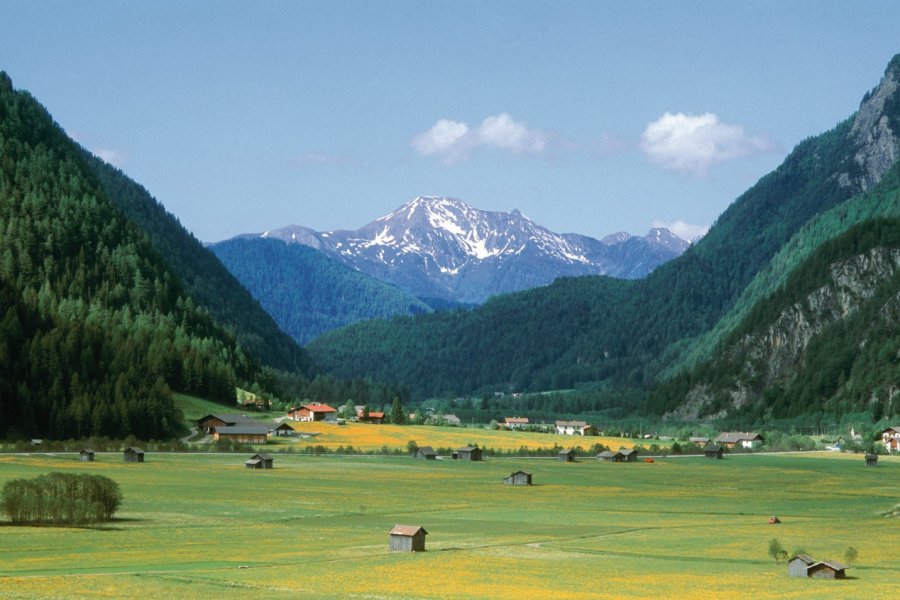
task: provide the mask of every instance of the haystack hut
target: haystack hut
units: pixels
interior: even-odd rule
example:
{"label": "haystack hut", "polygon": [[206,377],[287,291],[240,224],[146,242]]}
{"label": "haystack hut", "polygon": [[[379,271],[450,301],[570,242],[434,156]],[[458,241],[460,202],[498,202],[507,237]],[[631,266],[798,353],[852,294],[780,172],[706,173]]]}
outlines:
{"label": "haystack hut", "polygon": [[836,561],[825,560],[814,564],[808,567],[807,572],[807,576],[812,578],[833,579],[845,579],[845,570],[848,566]]}
{"label": "haystack hut", "polygon": [[482,450],[476,446],[469,446],[460,448],[454,453],[459,460],[478,461],[482,461]]}
{"label": "haystack hut", "polygon": [[245,464],[247,467],[251,467],[251,461],[258,461],[258,466],[252,468],[273,469],[273,458],[271,455],[263,453],[257,453],[252,456]]}
{"label": "haystack hut", "polygon": [[91,449],[82,449],[79,454],[79,460],[86,461],[90,462],[95,460],[95,451]]}
{"label": "haystack hut", "polygon": [[788,564],[788,571],[790,576],[799,577],[808,577],[808,568],[816,562],[815,560],[808,555],[804,554],[799,554],[789,559]]}
{"label": "haystack hut", "polygon": [[866,453],[865,456],[865,466],[877,466],[878,459],[878,455],[873,453]]}
{"label": "haystack hut", "polygon": [[422,526],[402,525],[397,524],[389,531],[390,541],[390,550],[395,551],[414,552],[421,551],[425,551],[425,537],[428,533]]}
{"label": "haystack hut", "polygon": [[504,484],[511,485],[526,485],[524,486],[532,485],[532,474],[520,470],[512,473],[503,480]]}
{"label": "haystack hut", "polygon": [[286,422],[282,422],[276,427],[271,432],[276,436],[280,436],[293,437],[295,433],[294,428],[290,424]]}
{"label": "haystack hut", "polygon": [[558,455],[558,460],[565,462],[574,462],[575,454],[575,450],[570,448],[559,452]]}
{"label": "haystack hut", "polygon": [[597,459],[608,462],[622,462],[623,458],[621,452],[613,452],[610,450],[606,450],[597,454],[596,457]]}
{"label": "haystack hut", "polygon": [[715,443],[710,443],[703,448],[704,456],[711,459],[722,459],[723,457],[724,450],[723,446]]}
{"label": "haystack hut", "polygon": [[431,446],[425,446],[417,448],[414,457],[417,459],[432,460],[436,460],[437,454]]}
{"label": "haystack hut", "polygon": [[619,452],[622,457],[622,462],[636,462],[638,457],[638,451],[632,448],[630,449],[620,448]]}
{"label": "haystack hut", "polygon": [[144,451],[137,447],[130,447],[125,449],[124,454],[124,461],[129,462],[144,463]]}

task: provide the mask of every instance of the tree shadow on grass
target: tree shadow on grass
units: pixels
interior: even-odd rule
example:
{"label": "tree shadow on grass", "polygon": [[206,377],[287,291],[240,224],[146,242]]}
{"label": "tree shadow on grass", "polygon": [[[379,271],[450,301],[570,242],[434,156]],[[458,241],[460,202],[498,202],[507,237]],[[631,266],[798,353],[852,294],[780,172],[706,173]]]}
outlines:
{"label": "tree shadow on grass", "polygon": [[127,528],[118,525],[133,523],[149,522],[149,519],[129,518],[114,518],[108,521],[95,523],[77,524],[47,523],[14,523],[7,521],[0,521],[0,528],[5,527],[55,528],[60,528],[103,531],[121,531]]}

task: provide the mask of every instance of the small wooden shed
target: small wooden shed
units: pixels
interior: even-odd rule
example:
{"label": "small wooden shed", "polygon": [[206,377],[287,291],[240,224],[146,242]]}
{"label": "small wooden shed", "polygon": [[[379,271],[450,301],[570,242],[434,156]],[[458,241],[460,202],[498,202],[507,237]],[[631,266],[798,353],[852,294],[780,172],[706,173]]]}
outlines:
{"label": "small wooden shed", "polygon": [[711,459],[722,459],[723,457],[724,449],[722,445],[714,443],[710,443],[703,448],[704,456]]}
{"label": "small wooden shed", "polygon": [[504,484],[511,485],[532,485],[532,474],[520,470],[512,473],[503,480]]}
{"label": "small wooden shed", "polygon": [[421,551],[425,551],[425,537],[428,533],[422,526],[404,525],[396,524],[389,533],[390,539],[390,550],[395,551],[414,552]]}
{"label": "small wooden shed", "polygon": [[799,577],[807,577],[809,573],[807,573],[809,566],[815,564],[815,560],[808,555],[804,554],[799,554],[789,559],[788,564],[788,572],[790,576]]}
{"label": "small wooden shed", "polygon": [[809,566],[807,570],[807,576],[812,578],[833,579],[845,579],[845,569],[849,567],[836,561],[821,561]]}
{"label": "small wooden shed", "polygon": [[454,454],[459,460],[478,461],[482,461],[482,450],[476,446],[467,446],[456,450]]}
{"label": "small wooden shed", "polygon": [[865,466],[877,466],[878,459],[878,455],[874,453],[866,453],[865,456]]}
{"label": "small wooden shed", "polygon": [[632,448],[630,449],[620,448],[619,453],[622,457],[622,462],[636,462],[638,457],[638,451]]}
{"label": "small wooden shed", "polygon": [[86,461],[90,462],[95,460],[95,451],[91,449],[82,449],[79,454],[79,460]]}
{"label": "small wooden shed", "polygon": [[610,450],[606,450],[597,454],[596,458],[603,461],[610,462],[621,462],[623,458],[620,452],[613,452]]}
{"label": "small wooden shed", "polygon": [[145,452],[141,449],[137,447],[129,447],[124,450],[124,462],[131,462],[144,463],[144,456]]}
{"label": "small wooden shed", "polygon": [[276,436],[282,436],[293,437],[295,433],[294,428],[290,424],[286,422],[281,422],[278,426],[274,428],[273,433]]}
{"label": "small wooden shed", "polygon": [[425,446],[417,448],[417,449],[414,455],[415,459],[435,460],[437,456],[435,450],[430,446]]}
{"label": "small wooden shed", "polygon": [[262,453],[257,453],[250,458],[244,465],[248,468],[273,469],[273,458],[271,455]]}
{"label": "small wooden shed", "polygon": [[570,448],[559,452],[558,455],[558,460],[565,462],[574,462],[575,454],[575,450]]}

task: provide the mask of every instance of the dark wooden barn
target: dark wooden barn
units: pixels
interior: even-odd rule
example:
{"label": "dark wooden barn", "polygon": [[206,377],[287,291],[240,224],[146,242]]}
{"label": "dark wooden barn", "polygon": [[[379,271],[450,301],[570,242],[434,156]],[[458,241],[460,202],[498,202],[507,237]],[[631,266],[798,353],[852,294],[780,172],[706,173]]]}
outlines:
{"label": "dark wooden barn", "polygon": [[264,425],[257,425],[242,424],[231,426],[218,426],[213,436],[215,441],[224,440],[229,440],[240,443],[259,444],[267,444],[269,428]]}
{"label": "dark wooden barn", "polygon": [[428,533],[423,527],[410,525],[398,525],[394,526],[389,533],[390,539],[390,550],[395,551],[414,552],[421,551],[425,551],[425,537]]}
{"label": "dark wooden barn", "polygon": [[574,462],[575,456],[575,450],[570,448],[559,452],[558,455],[558,460],[565,462]]}
{"label": "dark wooden barn", "polygon": [[454,454],[459,460],[478,461],[482,461],[482,450],[476,446],[467,446],[456,450]]}
{"label": "dark wooden barn", "polygon": [[506,485],[532,485],[532,474],[520,470],[512,473],[503,480]]}
{"label": "dark wooden barn", "polygon": [[722,459],[723,457],[724,449],[722,445],[714,443],[710,443],[703,448],[704,456],[711,459]]}
{"label": "dark wooden barn", "polygon": [[622,462],[636,462],[638,458],[638,451],[632,448],[633,449],[620,448],[619,453],[622,457]]}
{"label": "dark wooden barn", "polygon": [[250,458],[245,464],[246,468],[273,469],[273,458],[271,455],[262,453],[257,453]]}
{"label": "dark wooden barn", "polygon": [[847,566],[835,561],[824,560],[809,566],[807,570],[807,576],[812,578],[831,579],[844,579]]}
{"label": "dark wooden barn", "polygon": [[865,456],[865,466],[877,466],[878,459],[878,455],[873,453],[867,453]]}
{"label": "dark wooden barn", "polygon": [[620,452],[613,452],[610,450],[606,450],[597,454],[596,458],[603,461],[608,462],[622,462],[623,458]]}
{"label": "dark wooden barn", "polygon": [[807,569],[817,561],[805,554],[799,554],[788,560],[788,571],[790,576],[799,577],[808,577]]}
{"label": "dark wooden barn", "polygon": [[144,463],[144,451],[137,447],[130,447],[125,449],[124,454],[124,462],[131,462]]}
{"label": "dark wooden barn", "polygon": [[84,461],[95,461],[95,451],[91,449],[82,449],[79,454],[79,460]]}
{"label": "dark wooden barn", "polygon": [[435,450],[430,446],[425,446],[417,448],[417,449],[414,455],[415,459],[435,460],[437,456]]}
{"label": "dark wooden barn", "polygon": [[273,429],[272,433],[276,436],[282,436],[293,437],[295,434],[295,430],[291,425],[286,422],[283,422]]}

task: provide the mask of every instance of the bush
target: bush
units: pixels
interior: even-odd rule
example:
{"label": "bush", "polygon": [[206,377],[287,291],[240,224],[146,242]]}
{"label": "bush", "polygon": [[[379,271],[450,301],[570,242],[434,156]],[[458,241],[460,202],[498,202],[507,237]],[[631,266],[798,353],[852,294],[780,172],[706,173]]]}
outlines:
{"label": "bush", "polygon": [[0,508],[14,524],[84,524],[111,519],[121,502],[122,497],[117,483],[104,476],[53,472],[30,480],[20,479],[7,482],[4,486]]}

